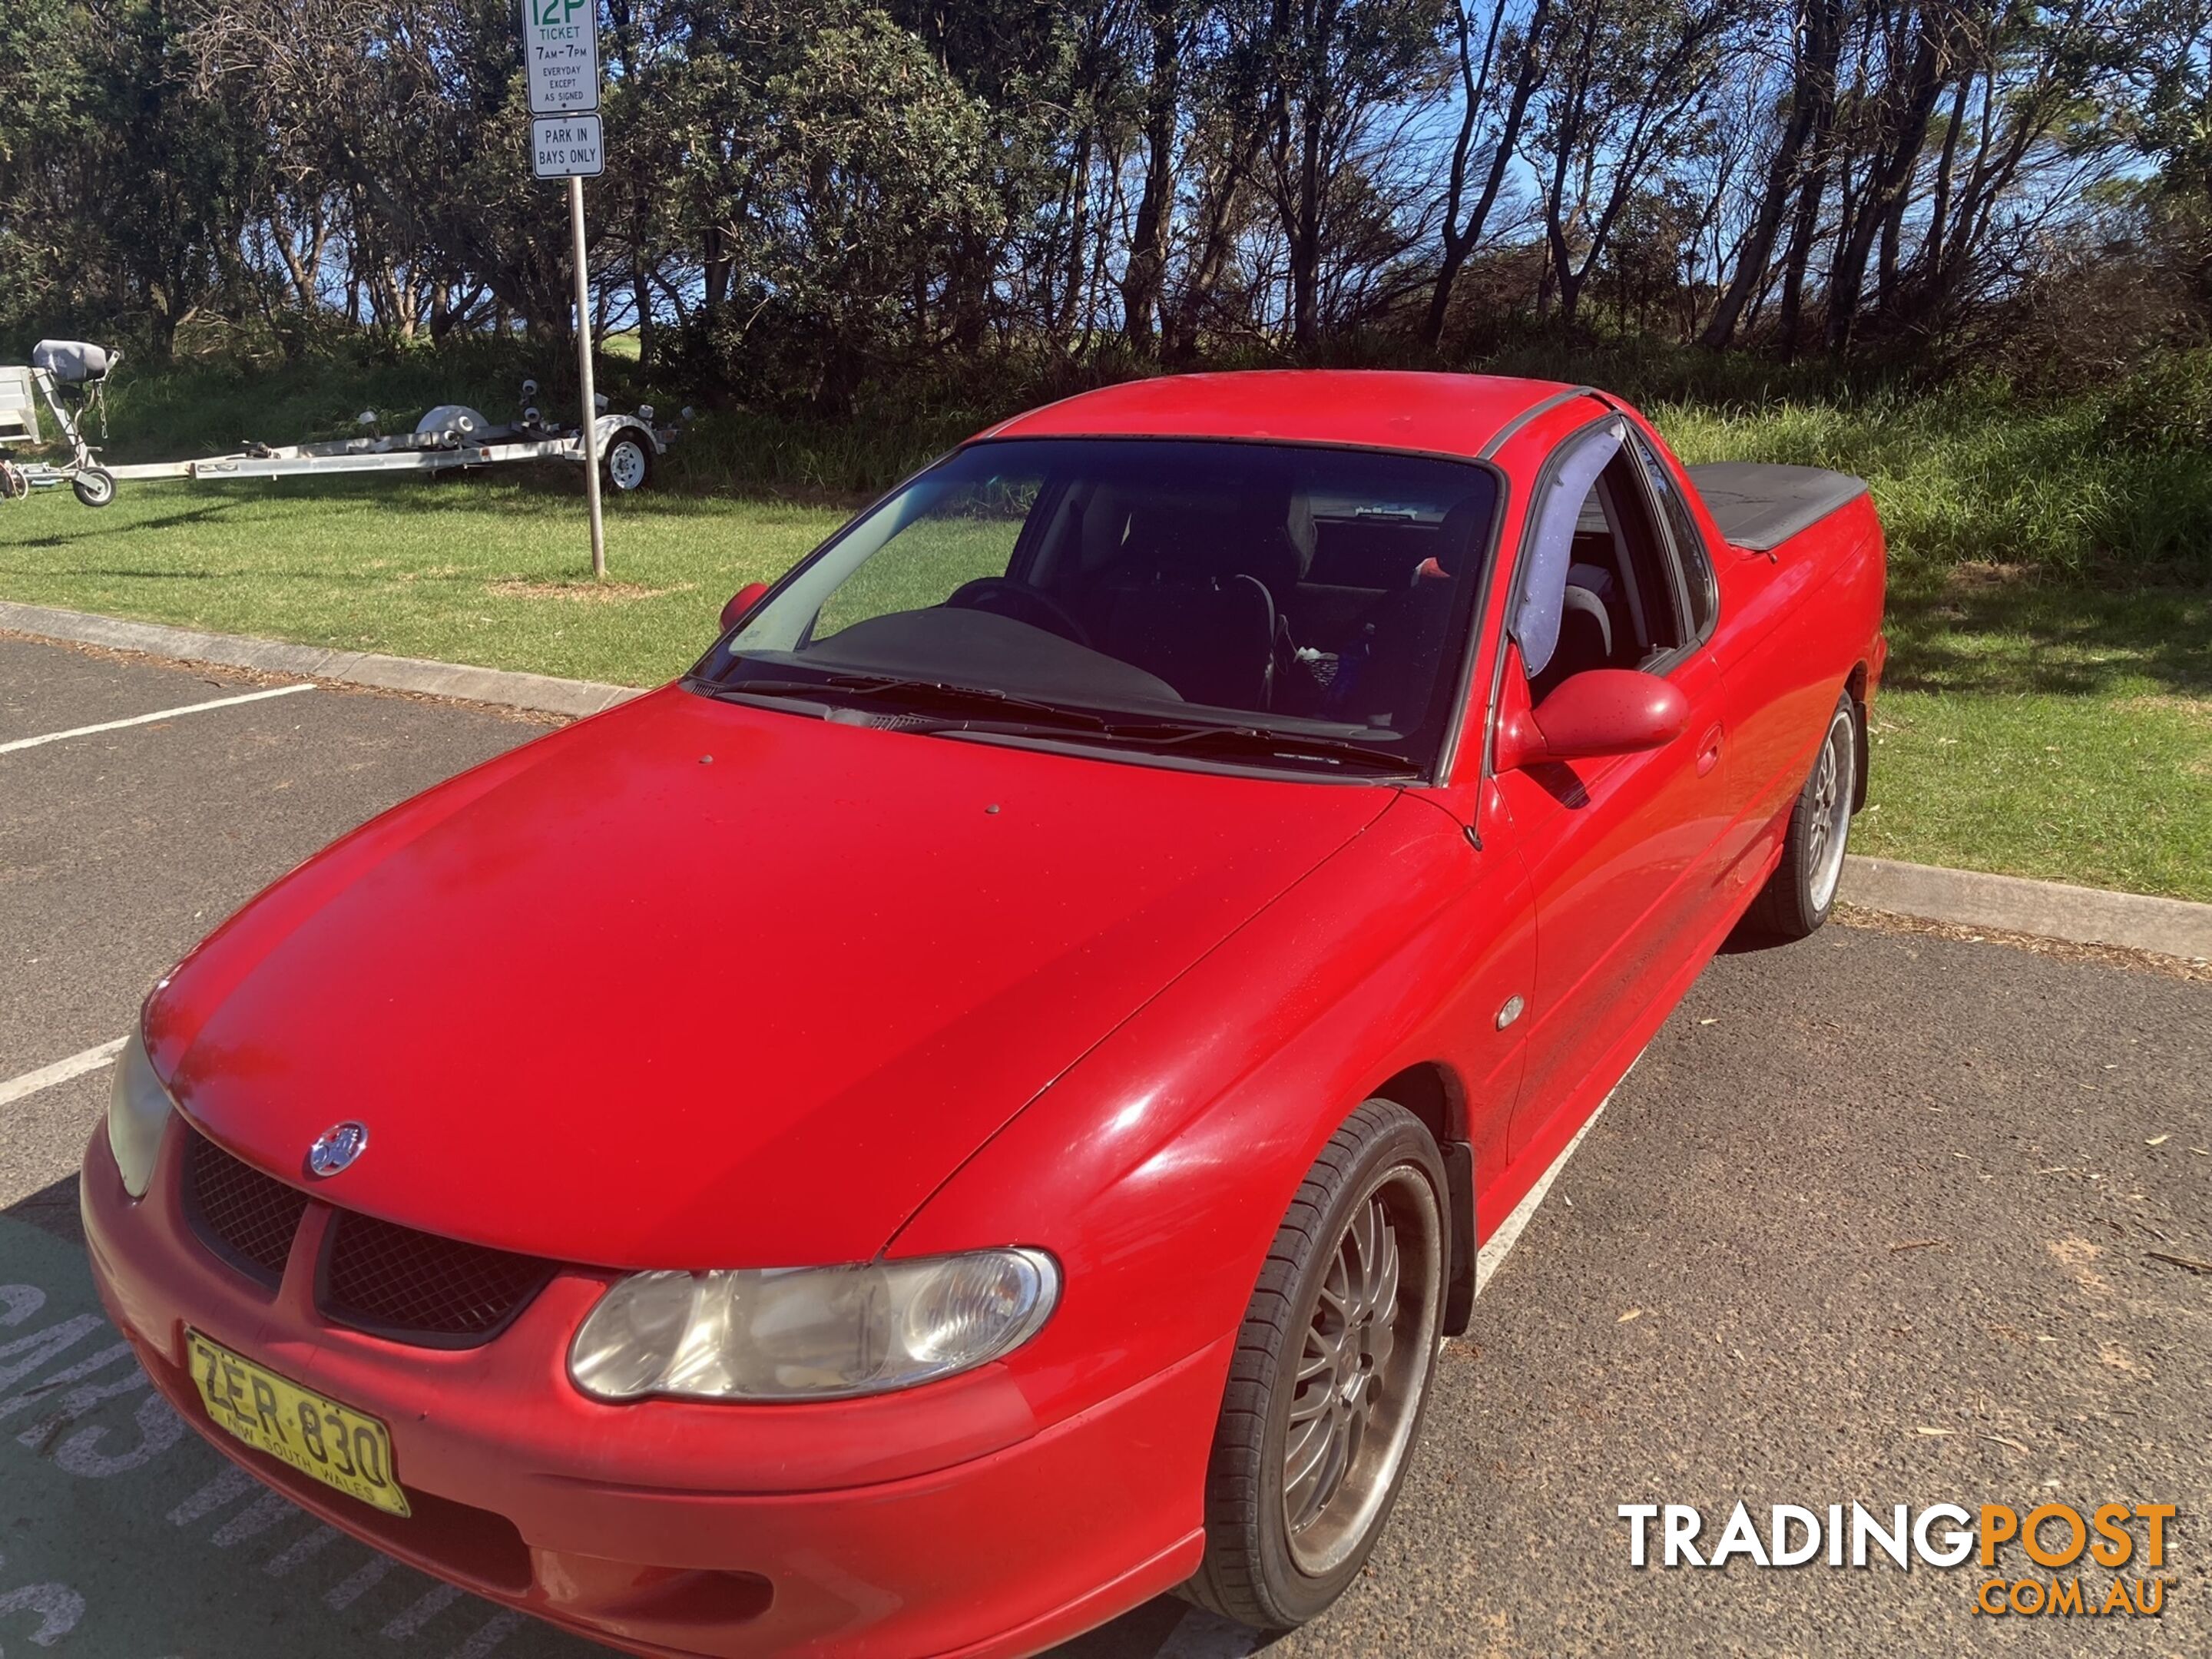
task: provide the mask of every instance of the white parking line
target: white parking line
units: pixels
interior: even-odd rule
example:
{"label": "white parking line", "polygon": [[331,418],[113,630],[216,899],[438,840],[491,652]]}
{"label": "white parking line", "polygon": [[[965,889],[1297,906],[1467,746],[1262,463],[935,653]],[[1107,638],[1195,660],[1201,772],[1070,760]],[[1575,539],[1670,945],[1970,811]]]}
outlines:
{"label": "white parking line", "polygon": [[313,684],[301,684],[274,688],[159,711],[132,717],[0,743],[0,755],[66,739],[160,721],[171,718],[315,690]]}
{"label": "white parking line", "polygon": [[1184,1614],[1154,1655],[1152,1659],[1244,1659],[1257,1650],[1262,1636],[1251,1628],[1194,1607]]}
{"label": "white parking line", "polygon": [[1487,1285],[1551,1189],[1553,1184],[1640,1060],[1645,1050],[1641,1050],[1533,1187],[1478,1251],[1476,1281],[1478,1297]]}
{"label": "white parking line", "polygon": [[1579,1147],[1612,1098],[1610,1091],[1594,1110],[1534,1185],[1477,1252],[1477,1295],[1480,1294],[1505,1259],[1549,1191],[1556,1177]]}
{"label": "white parking line", "polygon": [[128,1039],[121,1036],[0,1084],[0,1108],[35,1093],[111,1064]]}

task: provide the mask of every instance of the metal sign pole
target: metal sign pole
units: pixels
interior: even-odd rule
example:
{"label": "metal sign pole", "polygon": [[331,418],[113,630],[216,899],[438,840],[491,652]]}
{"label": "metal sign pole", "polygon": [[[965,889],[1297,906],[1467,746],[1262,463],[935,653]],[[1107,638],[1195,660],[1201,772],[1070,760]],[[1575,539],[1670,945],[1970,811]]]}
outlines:
{"label": "metal sign pole", "polygon": [[570,176],[567,181],[574,270],[578,347],[582,400],[581,436],[588,509],[592,572],[595,580],[606,577],[592,354],[592,340],[581,176]]}
{"label": "metal sign pole", "polygon": [[521,0],[524,58],[531,110],[533,174],[539,179],[566,178],[571,231],[576,327],[582,406],[579,440],[586,474],[592,574],[597,580],[606,576],[592,350],[592,330],[581,179],[604,170],[604,140],[599,106],[598,0]]}

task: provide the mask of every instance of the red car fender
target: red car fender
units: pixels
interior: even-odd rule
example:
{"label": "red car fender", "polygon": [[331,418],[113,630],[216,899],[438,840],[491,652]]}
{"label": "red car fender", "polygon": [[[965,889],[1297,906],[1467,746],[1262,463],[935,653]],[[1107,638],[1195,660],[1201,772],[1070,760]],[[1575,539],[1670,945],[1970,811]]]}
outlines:
{"label": "red car fender", "polygon": [[1870,707],[1883,657],[1881,627],[1886,582],[1886,547],[1872,499],[1863,495],[1786,542],[1773,558],[1720,544],[1715,553],[1721,580],[1721,621],[1715,643],[1728,665],[1731,683],[1733,762],[1751,779],[1749,823],[1770,827],[1787,814],[1816,754],[1838,696],[1848,690],[1863,707]]}
{"label": "red car fender", "polygon": [[1011,1359],[1042,1422],[1081,1409],[1233,1332],[1243,1315],[1267,1248],[1313,1159],[1352,1108],[1413,1066],[1433,1085],[1445,1137],[1474,1140],[1477,1164],[1503,1150],[1503,1129],[1518,1081],[1518,1035],[1498,1029],[1495,1011],[1528,981],[1534,935],[1519,860],[1505,844],[1477,852],[1454,819],[1423,799],[1402,798],[1370,827],[1183,975],[1007,1125],[936,1193],[892,1243],[891,1255],[924,1255],[994,1243],[1041,1245],[1060,1260],[1066,1282],[1060,1307],[1039,1336]]}

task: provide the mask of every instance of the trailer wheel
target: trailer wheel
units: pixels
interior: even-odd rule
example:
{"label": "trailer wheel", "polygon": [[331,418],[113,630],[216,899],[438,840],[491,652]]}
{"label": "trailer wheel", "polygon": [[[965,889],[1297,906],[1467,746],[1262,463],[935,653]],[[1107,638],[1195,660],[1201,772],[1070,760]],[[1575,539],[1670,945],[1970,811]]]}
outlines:
{"label": "trailer wheel", "polygon": [[73,493],[82,506],[94,508],[104,507],[114,501],[117,489],[116,481],[112,475],[103,468],[94,466],[81,469],[71,477]]}
{"label": "trailer wheel", "polygon": [[618,493],[630,493],[647,487],[653,470],[651,452],[643,440],[633,433],[624,432],[617,434],[607,445],[601,457],[604,483]]}

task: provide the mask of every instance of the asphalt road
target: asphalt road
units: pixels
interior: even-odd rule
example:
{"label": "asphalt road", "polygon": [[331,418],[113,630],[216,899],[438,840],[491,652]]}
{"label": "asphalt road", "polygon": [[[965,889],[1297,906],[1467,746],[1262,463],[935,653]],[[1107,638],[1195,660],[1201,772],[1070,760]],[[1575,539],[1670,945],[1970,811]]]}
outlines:
{"label": "asphalt road", "polygon": [[[1443,1358],[1424,1443],[1389,1534],[1353,1594],[1271,1655],[1684,1653],[1944,1654],[2025,1643],[2039,1654],[2212,1652],[2212,1277],[2159,1258],[2212,1261],[2212,986],[1984,944],[1839,927],[1800,946],[1717,960],[1625,1083]],[[104,1070],[9,1097],[17,1079],[121,1035],[147,985],[231,908],[343,829],[543,727],[483,710],[319,688],[12,750],[11,741],[272,688],[276,683],[104,657],[0,636],[0,1653],[277,1659],[368,1653],[438,1659],[554,1659],[599,1650],[436,1585],[245,1486],[155,1402],[103,1329],[53,1359],[22,1339],[96,1310],[76,1237],[74,1168],[105,1097]],[[1764,1530],[1769,1504],[1913,1504],[2172,1503],[2163,1566],[2118,1575],[2166,1581],[2158,1619],[1985,1617],[1974,1610],[1978,1568],[1759,1568],[1740,1558],[1721,1571],[1632,1567],[1620,1504],[1694,1504],[1709,1547],[1739,1498]],[[1255,1650],[1249,1634],[1163,1599],[1064,1649],[1060,1659],[1231,1659]],[[2114,1574],[2080,1565],[2055,1575],[2103,1601]]]}

